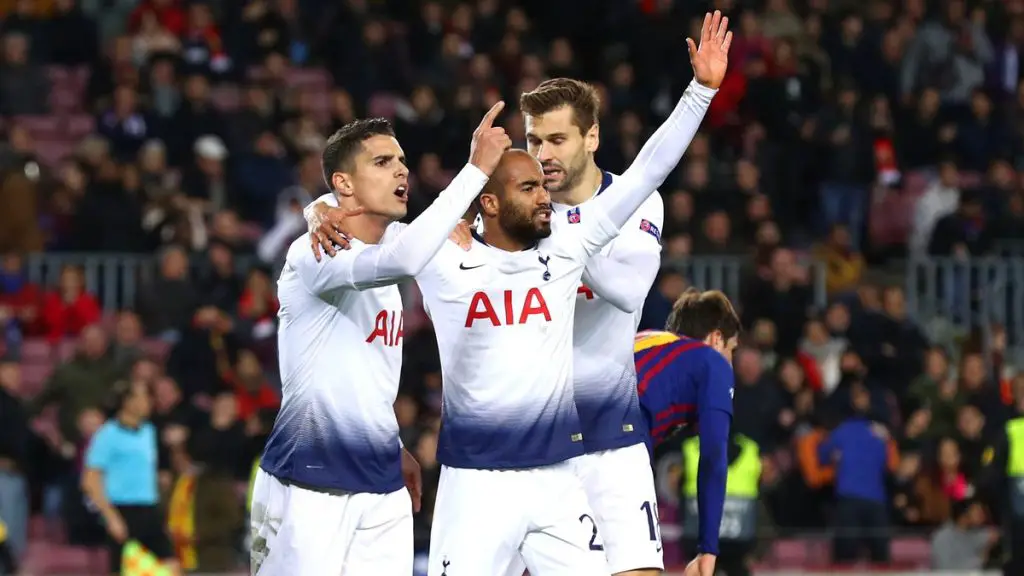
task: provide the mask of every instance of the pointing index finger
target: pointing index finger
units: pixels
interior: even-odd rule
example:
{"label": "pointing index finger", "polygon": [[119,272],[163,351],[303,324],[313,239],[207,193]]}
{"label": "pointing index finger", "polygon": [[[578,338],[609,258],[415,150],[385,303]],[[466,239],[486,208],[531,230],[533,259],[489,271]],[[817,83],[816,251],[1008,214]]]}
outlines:
{"label": "pointing index finger", "polygon": [[494,121],[503,109],[505,105],[504,100],[496,102],[492,107],[484,116],[479,126],[479,130],[485,130],[491,128]]}

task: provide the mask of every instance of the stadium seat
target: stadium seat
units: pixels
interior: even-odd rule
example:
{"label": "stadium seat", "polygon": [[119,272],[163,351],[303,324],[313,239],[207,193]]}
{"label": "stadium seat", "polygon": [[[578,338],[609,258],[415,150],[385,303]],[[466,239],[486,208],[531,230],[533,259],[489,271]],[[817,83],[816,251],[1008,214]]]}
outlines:
{"label": "stadium seat", "polygon": [[931,551],[931,546],[929,541],[923,538],[915,537],[901,537],[893,540],[891,546],[891,554],[893,563],[910,568],[919,569],[927,569],[930,563]]}
{"label": "stadium seat", "polygon": [[398,99],[395,95],[387,94],[376,94],[370,98],[368,105],[368,115],[372,117],[394,118],[397,105]]}
{"label": "stadium seat", "polygon": [[147,339],[142,344],[143,349],[147,355],[159,359],[162,361],[166,359],[170,352],[171,345],[163,340],[155,339]]}
{"label": "stadium seat", "polygon": [[23,341],[21,348],[21,360],[26,364],[42,364],[51,362],[53,357],[53,351],[51,345],[47,340],[38,338],[31,338]]}
{"label": "stadium seat", "polygon": [[42,389],[53,368],[52,364],[22,364],[22,396],[30,398],[36,396]]}
{"label": "stadium seat", "polygon": [[809,557],[807,541],[803,540],[791,539],[793,540],[780,540],[773,543],[771,557],[775,566],[780,568],[795,567],[800,567],[805,565]]}
{"label": "stadium seat", "polygon": [[57,345],[57,357],[60,362],[65,362],[71,359],[75,354],[77,347],[77,342],[73,340],[62,340]]}

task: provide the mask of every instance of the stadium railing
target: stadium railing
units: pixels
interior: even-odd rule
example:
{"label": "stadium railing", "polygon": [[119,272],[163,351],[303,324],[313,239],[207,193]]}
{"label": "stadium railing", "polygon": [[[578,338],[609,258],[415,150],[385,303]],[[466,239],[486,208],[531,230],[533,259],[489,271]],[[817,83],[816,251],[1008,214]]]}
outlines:
{"label": "stadium railing", "polygon": [[[110,312],[131,307],[136,300],[139,288],[157,276],[159,260],[151,254],[85,253],[48,253],[31,255],[25,260],[28,280],[40,286],[55,287],[61,270],[66,265],[80,266],[84,272],[86,289],[99,299],[105,311]],[[699,256],[681,260],[665,261],[662,267],[681,273],[689,283],[702,289],[720,289],[736,302],[740,302],[742,289],[750,271],[750,260],[745,257],[707,257]],[[824,268],[812,263],[812,282],[815,306],[822,307],[827,304],[824,279]],[[262,264],[254,256],[240,256],[235,259],[236,271],[244,276],[252,267]],[[209,269],[205,257],[199,255],[192,257],[191,272],[194,278],[202,277]],[[279,270],[271,268],[274,279]]]}
{"label": "stadium railing", "polygon": [[[726,294],[738,307],[742,306],[743,289],[754,273],[751,258],[743,256],[695,256],[681,259],[663,260],[662,269],[679,273],[692,285],[703,290],[719,290]],[[817,261],[804,261],[809,271],[809,282],[812,293],[814,307],[819,310],[824,310],[828,303],[825,279],[825,267]]]}
{"label": "stadium railing", "polygon": [[[86,290],[98,298],[105,312],[112,312],[132,307],[136,301],[140,287],[156,278],[159,267],[159,258],[150,254],[88,253],[46,253],[29,255],[25,262],[26,273],[29,281],[41,287],[52,288],[56,286],[62,268],[69,265],[79,267],[83,270]],[[262,264],[255,256],[236,256],[235,261],[236,272],[244,277],[249,270]],[[199,255],[191,257],[190,273],[193,278],[200,278],[210,270],[206,257]],[[272,273],[276,274],[279,270],[273,268]]]}
{"label": "stadium railing", "polygon": [[1011,350],[1019,350],[1024,344],[1024,257],[995,257],[962,259],[944,258],[911,259],[907,264],[906,287],[908,313],[923,326],[932,340],[940,342],[961,339],[975,329],[979,329],[987,347],[994,326],[1002,326],[1005,330]]}

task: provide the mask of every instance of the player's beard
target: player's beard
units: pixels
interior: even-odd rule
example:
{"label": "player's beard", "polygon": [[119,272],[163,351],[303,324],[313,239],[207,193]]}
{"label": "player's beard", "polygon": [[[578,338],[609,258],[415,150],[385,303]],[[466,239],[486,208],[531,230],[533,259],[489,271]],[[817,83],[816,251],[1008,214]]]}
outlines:
{"label": "player's beard", "polygon": [[536,208],[531,212],[507,202],[501,204],[498,219],[500,226],[510,238],[525,246],[533,244],[539,240],[550,236],[551,232],[550,222],[537,223],[533,220],[541,208]]}
{"label": "player's beard", "polygon": [[563,177],[561,182],[545,182],[545,187],[549,193],[554,193],[565,192],[573,189],[581,178],[585,170],[587,162],[587,154],[582,152],[572,159],[568,165],[564,165],[559,162],[554,166],[563,171]]}

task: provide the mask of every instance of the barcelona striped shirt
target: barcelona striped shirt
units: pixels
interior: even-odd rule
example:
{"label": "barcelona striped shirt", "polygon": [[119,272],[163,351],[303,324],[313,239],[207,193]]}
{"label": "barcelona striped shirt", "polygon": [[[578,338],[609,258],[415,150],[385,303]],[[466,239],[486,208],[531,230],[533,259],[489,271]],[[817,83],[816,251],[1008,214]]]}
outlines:
{"label": "barcelona striped shirt", "polygon": [[654,445],[665,440],[681,427],[699,423],[700,445],[700,460],[698,470],[698,553],[718,554],[718,537],[724,503],[728,463],[727,455],[734,380],[732,367],[723,355],[700,341],[662,331],[645,331],[637,334],[634,346],[638,397]]}

